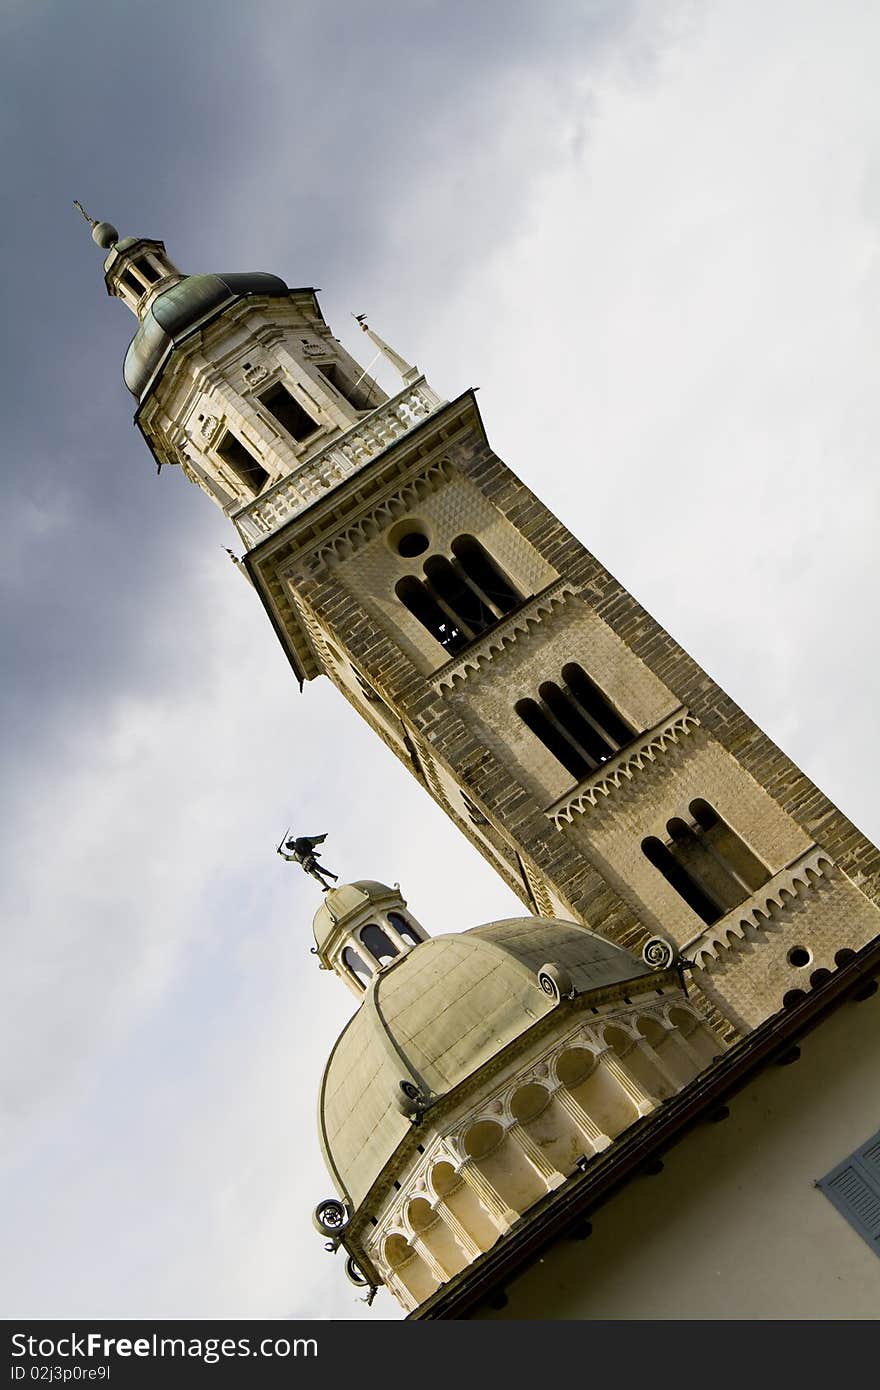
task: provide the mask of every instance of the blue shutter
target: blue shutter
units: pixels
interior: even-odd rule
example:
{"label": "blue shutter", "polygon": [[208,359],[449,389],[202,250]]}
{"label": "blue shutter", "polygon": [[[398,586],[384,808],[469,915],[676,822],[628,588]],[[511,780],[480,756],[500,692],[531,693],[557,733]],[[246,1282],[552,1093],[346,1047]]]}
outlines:
{"label": "blue shutter", "polygon": [[818,1182],[818,1186],[864,1240],[880,1257],[880,1132]]}

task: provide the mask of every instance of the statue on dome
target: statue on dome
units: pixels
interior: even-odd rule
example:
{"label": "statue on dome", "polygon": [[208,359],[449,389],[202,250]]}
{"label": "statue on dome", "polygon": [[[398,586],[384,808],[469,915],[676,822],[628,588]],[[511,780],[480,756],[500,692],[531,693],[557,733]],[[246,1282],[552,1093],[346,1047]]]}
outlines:
{"label": "statue on dome", "polygon": [[[326,834],[288,838],[289,831],[277,846],[277,853],[288,862],[298,863],[307,874],[320,882],[323,891],[328,891],[332,884],[326,880],[338,881],[338,877],[319,863],[319,854],[316,847],[326,841]],[[284,853],[288,849],[293,853]]]}

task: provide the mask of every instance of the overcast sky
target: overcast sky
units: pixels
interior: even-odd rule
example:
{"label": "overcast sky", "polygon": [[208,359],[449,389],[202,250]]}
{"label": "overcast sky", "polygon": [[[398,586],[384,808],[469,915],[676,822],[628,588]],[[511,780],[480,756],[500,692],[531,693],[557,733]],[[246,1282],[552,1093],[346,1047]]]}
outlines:
{"label": "overcast sky", "polygon": [[273,853],[284,827],[330,832],[325,861],[344,876],[399,880],[416,915],[433,934],[521,912],[514,898],[324,679],[299,692],[258,600],[223,554],[235,533],[205,496],[168,468],[160,477],[132,423],[120,362],[135,321],[103,288],[100,256],[71,200],[129,233],[160,237],[184,271],[274,271],[293,285],[316,285],[333,330],[362,358],[350,313],[361,312],[448,397],[474,384],[495,449],[869,836],[877,840],[878,576],[878,226],[880,222],[880,8],[871,0],[622,0],[176,1],[6,0],[2,16],[5,314],[4,626],[3,1071],[4,1249],[0,1310],[7,1317],[399,1317],[384,1292],[369,1312],[310,1226],[313,1206],[332,1190],[316,1145],[315,1098],[324,1059],[350,1012],[351,995],[308,954],[317,889]]}

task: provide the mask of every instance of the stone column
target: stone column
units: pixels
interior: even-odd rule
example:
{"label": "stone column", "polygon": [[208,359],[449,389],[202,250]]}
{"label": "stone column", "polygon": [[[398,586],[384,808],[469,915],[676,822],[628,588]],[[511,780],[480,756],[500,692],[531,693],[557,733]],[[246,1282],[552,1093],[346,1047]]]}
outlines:
{"label": "stone column", "polygon": [[554,1098],[573,1122],[592,1148],[593,1153],[598,1153],[610,1146],[612,1139],[605,1133],[600,1128],[580,1105],[563,1084],[553,1094]]}
{"label": "stone column", "polygon": [[452,1276],[451,1271],[446,1270],[437,1257],[419,1234],[414,1232],[409,1242],[424,1262],[433,1278],[440,1284],[447,1282]]}
{"label": "stone column", "polygon": [[562,1185],[566,1180],[566,1175],[560,1172],[548,1159],[523,1126],[518,1121],[514,1121],[507,1133],[522,1151],[529,1162],[547,1186],[548,1190],[552,1190]]}
{"label": "stone column", "polygon": [[477,1166],[474,1160],[468,1158],[464,1160],[457,1170],[463,1180],[476,1194],[484,1210],[502,1233],[506,1232],[519,1217],[519,1213],[509,1207],[503,1199],[491,1185]]}
{"label": "stone column", "polygon": [[667,1030],[669,1036],[673,1041],[676,1047],[680,1049],[687,1057],[692,1066],[697,1070],[703,1070],[707,1064],[702,1058],[679,1027],[673,1026]]}
{"label": "stone column", "polygon": [[634,1103],[640,1116],[648,1114],[657,1108],[658,1101],[646,1091],[636,1079],[629,1074],[611,1049],[608,1049],[599,1056],[599,1065],[604,1067]]}
{"label": "stone column", "polygon": [[469,1263],[473,1261],[482,1251],[444,1200],[442,1198],[437,1209],[438,1218],[449,1228],[454,1239]]}
{"label": "stone column", "polygon": [[681,1089],[682,1083],[680,1078],[676,1076],[653,1046],[641,1036],[635,1045],[650,1063],[676,1092]]}
{"label": "stone column", "polygon": [[409,1312],[418,1306],[418,1300],[405,1283],[394,1273],[390,1269],[386,1269],[385,1282],[389,1290]]}

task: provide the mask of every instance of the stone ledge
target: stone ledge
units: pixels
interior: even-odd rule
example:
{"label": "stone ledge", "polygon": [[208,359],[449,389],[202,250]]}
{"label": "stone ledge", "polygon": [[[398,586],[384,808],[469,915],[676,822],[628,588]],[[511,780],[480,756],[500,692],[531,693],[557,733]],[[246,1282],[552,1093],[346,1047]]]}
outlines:
{"label": "stone ledge", "polygon": [[663,721],[622,749],[599,769],[546,809],[545,814],[559,827],[564,822],[571,823],[575,815],[587,813],[589,808],[598,806],[601,798],[607,798],[633,780],[634,774],[656,761],[659,755],[700,726],[700,721],[683,706],[666,717]]}
{"label": "stone ledge", "polygon": [[519,637],[538,625],[556,609],[579,592],[578,587],[563,579],[555,581],[501,619],[484,634],[469,644],[468,648],[431,674],[429,679],[437,692],[450,689],[466,680],[469,675],[477,672],[506,647],[512,645]]}
{"label": "stone ledge", "polygon": [[734,940],[744,941],[748,935],[766,931],[771,921],[778,919],[791,905],[813,893],[823,879],[829,880],[838,873],[830,854],[817,847],[813,847],[772,878],[743,903],[681,947],[681,954],[689,954],[697,966],[704,969],[711,969],[711,962],[720,960],[720,954],[730,949]]}

